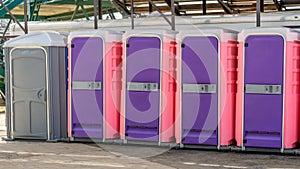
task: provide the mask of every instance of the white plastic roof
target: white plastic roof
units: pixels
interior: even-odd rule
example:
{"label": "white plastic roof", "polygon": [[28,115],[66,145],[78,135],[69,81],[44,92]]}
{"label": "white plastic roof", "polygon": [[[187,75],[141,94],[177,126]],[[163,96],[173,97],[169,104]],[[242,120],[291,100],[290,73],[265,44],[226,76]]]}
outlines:
{"label": "white plastic roof", "polygon": [[63,38],[58,32],[50,31],[40,31],[42,32],[38,32],[30,33],[26,35],[22,35],[18,37],[12,39],[8,41],[4,44],[4,47],[8,47],[27,46],[57,46],[55,47],[59,46],[63,47],[66,46],[66,45]]}
{"label": "white plastic roof", "polygon": [[188,27],[181,27],[177,28],[179,29],[178,39],[182,39],[188,36],[213,36],[211,35],[218,37],[218,39],[222,42],[226,42],[230,40],[232,40],[236,41],[238,32],[233,31],[216,27],[206,28],[202,28],[194,26],[192,29]]}
{"label": "white plastic roof", "polygon": [[298,31],[283,27],[265,27],[263,28],[259,27],[257,28],[253,28],[243,29],[238,35],[238,40],[239,42],[243,42],[247,36],[252,35],[280,35],[284,37],[285,39],[285,41],[289,41],[300,40],[300,32],[298,32]]}
{"label": "white plastic roof", "polygon": [[68,43],[72,43],[71,42],[73,38],[84,37],[100,37],[104,39],[106,43],[107,42],[111,42],[114,41],[121,42],[122,38],[122,34],[119,32],[103,29],[97,29],[99,30],[92,29],[90,30],[83,30],[75,31],[71,32],[68,38]]}
{"label": "white plastic roof", "polygon": [[129,37],[140,36],[158,36],[165,41],[174,41],[178,32],[169,30],[161,29],[134,29],[136,30],[132,30],[126,31],[123,35],[123,40],[126,41]]}

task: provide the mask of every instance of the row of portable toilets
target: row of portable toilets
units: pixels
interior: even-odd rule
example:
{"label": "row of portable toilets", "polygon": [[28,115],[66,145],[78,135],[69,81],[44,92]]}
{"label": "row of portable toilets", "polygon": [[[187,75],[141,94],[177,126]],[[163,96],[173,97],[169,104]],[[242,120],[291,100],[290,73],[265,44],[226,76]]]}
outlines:
{"label": "row of portable toilets", "polygon": [[231,146],[244,148],[273,148],[284,150],[296,148],[300,139],[300,112],[299,108],[300,88],[300,34],[288,28],[260,28],[246,29],[239,33],[217,28],[209,29],[184,30],[176,32],[157,30],[139,30],[122,33],[105,30],[74,31],[66,38],[55,32],[39,32],[15,38],[5,43],[6,62],[7,134],[8,139],[33,139],[56,140],[68,138],[72,141],[89,139],[106,142],[119,140],[125,143],[134,142],[165,144],[212,146],[219,148]]}

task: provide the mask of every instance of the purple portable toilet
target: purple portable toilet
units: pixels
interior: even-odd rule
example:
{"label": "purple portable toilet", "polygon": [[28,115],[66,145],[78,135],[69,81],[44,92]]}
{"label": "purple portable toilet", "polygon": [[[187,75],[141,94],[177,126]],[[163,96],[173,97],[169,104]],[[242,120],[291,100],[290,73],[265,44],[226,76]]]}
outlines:
{"label": "purple portable toilet", "polygon": [[[136,30],[132,32],[126,32],[123,36],[123,42],[125,50],[123,60],[124,80],[123,91],[122,112],[120,128],[121,137],[123,136],[124,142],[131,141],[148,141],[161,143],[162,142],[174,142],[174,92],[172,96],[173,89],[175,89],[173,78],[168,74],[173,70],[169,61],[175,58],[174,52],[176,51],[175,33],[170,31],[152,30]],[[172,89],[168,88],[169,85]]]}
{"label": "purple portable toilet", "polygon": [[108,30],[90,30],[86,31],[73,31],[69,36],[69,85],[68,102],[69,122],[68,134],[71,140],[77,139],[99,139],[105,141],[105,139],[114,139],[119,137],[119,125],[118,98],[113,98],[116,88],[112,87],[112,83],[120,83],[120,87],[122,82],[117,82],[118,78],[117,74],[122,74],[120,73],[112,73],[121,71],[118,65],[121,61],[122,50],[121,45],[121,33]]}
{"label": "purple portable toilet", "polygon": [[299,142],[299,113],[300,69],[299,65],[300,61],[300,36],[299,32],[294,31],[290,29],[281,27],[274,28],[259,28],[245,29],[239,34],[238,71],[238,83],[236,113],[236,137],[237,145],[243,148],[248,147],[271,148],[275,148],[283,150],[296,147]]}
{"label": "purple portable toilet", "polygon": [[180,121],[176,129],[176,137],[181,146],[196,145],[214,146],[220,148],[220,146],[228,146],[234,143],[234,114],[235,102],[236,80],[236,62],[237,44],[236,40],[237,36],[236,32],[218,28],[186,29],[182,28],[177,37],[178,43],[180,45],[178,55],[179,64],[178,79],[178,84],[179,88],[177,93],[176,102],[176,114],[180,117]]}

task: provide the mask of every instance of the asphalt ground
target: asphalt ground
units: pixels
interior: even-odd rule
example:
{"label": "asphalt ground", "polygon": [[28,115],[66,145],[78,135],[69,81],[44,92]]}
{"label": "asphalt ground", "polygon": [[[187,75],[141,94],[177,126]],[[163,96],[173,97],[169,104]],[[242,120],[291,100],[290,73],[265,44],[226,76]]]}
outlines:
{"label": "asphalt ground", "polygon": [[[210,150],[188,149],[173,149],[166,147],[148,146],[132,145],[110,144],[78,143],[54,143],[31,141],[8,141],[0,140],[0,169],[39,168],[47,169],[60,168],[64,169],[71,168],[77,169],[90,168],[116,168],[141,169],[145,168],[154,169],[167,169],[171,168],[194,169],[216,169],[220,168],[245,169],[293,169],[300,168],[300,156],[283,155],[278,153],[265,154],[257,153],[227,152],[214,151]],[[0,137],[5,136],[5,111],[4,102],[0,100]]]}

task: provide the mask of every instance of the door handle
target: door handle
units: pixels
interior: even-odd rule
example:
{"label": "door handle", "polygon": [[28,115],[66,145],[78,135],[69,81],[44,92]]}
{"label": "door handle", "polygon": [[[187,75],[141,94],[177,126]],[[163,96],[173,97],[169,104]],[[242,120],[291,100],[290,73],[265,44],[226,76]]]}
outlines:
{"label": "door handle", "polygon": [[216,88],[216,84],[183,84],[183,92],[186,93],[191,93],[208,94],[212,94],[216,93],[217,89]]}
{"label": "door handle", "polygon": [[281,85],[277,85],[261,84],[245,84],[245,93],[250,94],[280,94],[282,93],[281,89],[282,87]]}
{"label": "door handle", "polygon": [[153,92],[158,91],[158,83],[149,83],[133,82],[128,82],[127,85],[127,90],[132,91],[144,91]]}
{"label": "door handle", "polygon": [[72,84],[72,89],[75,90],[102,90],[102,83],[100,82],[90,81],[86,82],[80,81],[73,81]]}
{"label": "door handle", "polygon": [[45,89],[42,89],[38,91],[37,95],[38,99],[42,100],[46,102],[47,100],[47,93]]}

